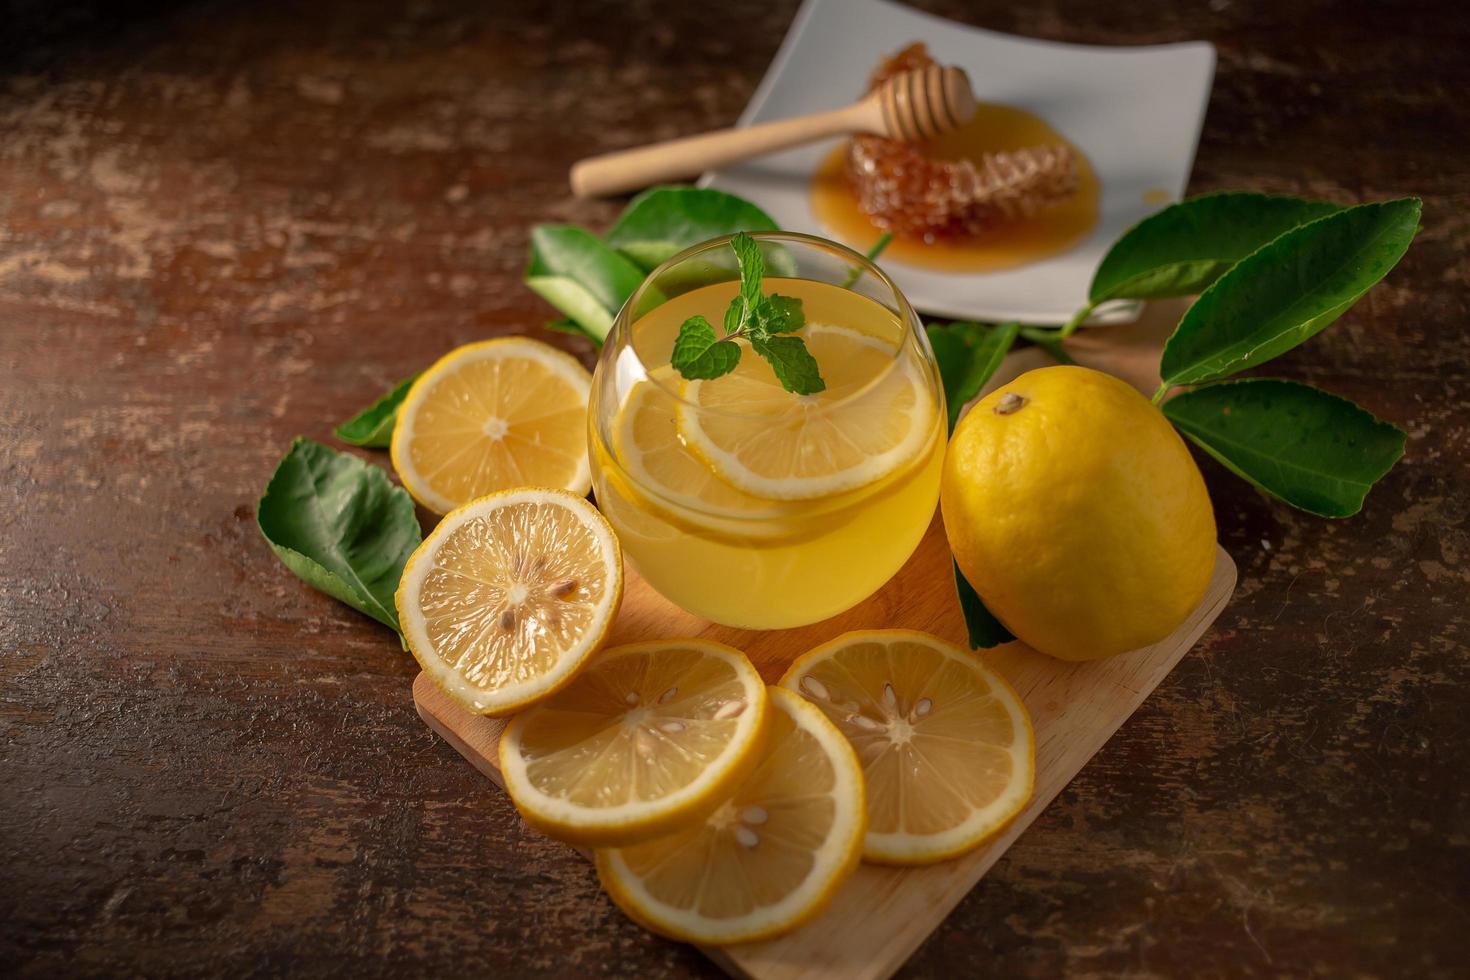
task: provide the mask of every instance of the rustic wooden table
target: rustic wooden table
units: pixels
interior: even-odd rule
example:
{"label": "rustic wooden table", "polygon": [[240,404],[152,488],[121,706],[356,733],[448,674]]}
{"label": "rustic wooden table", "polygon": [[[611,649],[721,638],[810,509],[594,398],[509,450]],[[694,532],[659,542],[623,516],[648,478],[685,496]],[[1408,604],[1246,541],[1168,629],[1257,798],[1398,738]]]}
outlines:
{"label": "rustic wooden table", "polygon": [[[524,829],[507,801],[420,722],[408,697],[415,666],[381,627],[300,584],[277,563],[254,526],[254,503],[292,435],[328,438],[331,424],[451,346],[495,334],[534,332],[550,311],[519,282],[533,222],[606,223],[620,205],[572,201],[563,175],[578,154],[729,123],[745,103],[790,21],[792,3],[729,3],[714,31],[706,7],[673,3],[230,2],[108,5],[16,3],[0,36],[0,946],[0,970],[43,974],[708,975],[714,969],[690,948],[648,936],[610,905],[581,857]],[[938,13],[1037,38],[1124,44],[1206,38],[1219,45],[1219,69],[1192,186],[1294,192],[1350,201],[1422,194],[1425,229],[1402,266],[1334,329],[1271,366],[1355,399],[1410,431],[1409,454],[1351,521],[1328,523],[1272,503],[1205,461],[1224,543],[1241,568],[1240,590],[1217,626],[909,963],[907,975],[1451,975],[1467,967],[1470,920],[1470,658],[1465,630],[1470,586],[1470,221],[1470,21],[1456,0],[1412,4],[1046,0],[921,4]],[[587,344],[554,338],[591,363]]]}

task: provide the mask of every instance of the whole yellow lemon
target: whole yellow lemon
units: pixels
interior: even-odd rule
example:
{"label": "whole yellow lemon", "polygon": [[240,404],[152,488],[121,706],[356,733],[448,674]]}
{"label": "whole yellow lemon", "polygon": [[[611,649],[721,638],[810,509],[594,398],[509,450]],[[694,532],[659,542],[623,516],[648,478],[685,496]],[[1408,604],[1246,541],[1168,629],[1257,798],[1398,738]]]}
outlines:
{"label": "whole yellow lemon", "polygon": [[1202,599],[1215,563],[1216,530],[1207,488],[1185,444],[1157,408],[1124,381],[1083,367],[1057,366],[1030,371],[980,400],[953,433],[944,464],[940,502],[948,538],[958,565],[987,606],[1012,633],[1037,650],[1065,660],[1091,660],[1150,645],[1169,635]]}

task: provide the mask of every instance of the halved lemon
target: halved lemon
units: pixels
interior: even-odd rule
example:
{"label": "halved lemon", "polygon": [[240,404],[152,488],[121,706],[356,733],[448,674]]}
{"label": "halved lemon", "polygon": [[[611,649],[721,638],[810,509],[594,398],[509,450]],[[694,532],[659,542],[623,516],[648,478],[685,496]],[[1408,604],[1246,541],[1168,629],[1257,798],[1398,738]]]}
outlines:
{"label": "halved lemon", "polygon": [[441,358],[414,383],[399,409],[391,444],[391,460],[404,486],[420,504],[439,514],[488,493],[523,485],[563,489],[585,496],[591,485],[586,449],[586,423],[591,377],[575,358],[538,341],[518,336],[464,345]]}
{"label": "halved lemon", "polygon": [[766,689],[758,673],[742,652],[712,641],[690,639],[641,643],[610,649],[596,656],[571,683],[549,699],[513,719],[500,741],[499,759],[506,788],[527,822],[551,835],[580,844],[605,845],[647,839],[699,818],[714,808],[755,761],[766,713]]}
{"label": "halved lemon", "polygon": [[868,794],[868,827],[864,849],[865,860],[894,864],[925,864],[955,856],[982,843],[1018,814],[1032,794],[1035,765],[1034,733],[1026,710],[1010,684],[976,658],[926,634],[906,629],[851,632],[811,651],[794,661],[779,683],[819,707],[853,745],[863,765]]}
{"label": "halved lemon", "polygon": [[611,897],[628,915],[656,932],[689,942],[721,944],[761,939],[790,930],[819,913],[860,860],[865,822],[862,772],[852,748],[822,713],[790,691],[771,687],[769,713],[758,763],[740,784],[706,819],[641,845],[596,851],[598,874]]}
{"label": "halved lemon", "polygon": [[843,327],[812,323],[800,333],[819,366],[828,388],[814,395],[798,396],[783,389],[767,363],[747,350],[733,372],[712,380],[688,382],[684,389],[686,404],[679,408],[678,428],[686,443],[726,483],[755,496],[780,500],[810,499],[854,489],[882,478],[917,456],[937,433],[936,404],[916,367],[883,340]]}
{"label": "halved lemon", "polygon": [[608,522],[586,499],[561,490],[526,488],[486,496],[462,506],[447,515],[407,560],[395,598],[404,640],[424,670],[457,701],[478,714],[505,714],[524,707],[565,685],[604,638],[621,601],[623,581],[620,547]]}

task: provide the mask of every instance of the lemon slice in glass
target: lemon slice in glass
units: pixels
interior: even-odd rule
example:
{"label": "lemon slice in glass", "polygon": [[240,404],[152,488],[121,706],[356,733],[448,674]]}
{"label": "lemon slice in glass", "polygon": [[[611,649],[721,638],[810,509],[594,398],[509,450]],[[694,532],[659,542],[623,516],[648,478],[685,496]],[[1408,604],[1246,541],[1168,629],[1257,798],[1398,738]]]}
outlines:
{"label": "lemon slice in glass", "polygon": [[591,487],[586,447],[587,404],[592,377],[573,356],[529,338],[512,337],[465,345],[442,357],[413,384],[399,409],[391,444],[392,463],[406,489],[421,504],[439,515],[483,494],[519,486],[545,486],[585,495]]}
{"label": "lemon slice in glass", "polygon": [[527,822],[553,836],[580,844],[603,845],[646,839],[703,816],[714,807],[754,762],[766,712],[766,688],[743,653],[712,641],[690,639],[640,643],[607,650],[595,657],[575,680],[551,698],[512,720],[500,741],[499,760],[506,788]]}
{"label": "lemon slice in glass", "polygon": [[852,743],[862,763],[868,791],[868,827],[863,856],[868,860],[896,864],[925,864],[958,855],[982,843],[1018,814],[1033,792],[1035,761],[1034,735],[1026,709],[1007,682],[978,659],[926,634],[901,629],[847,633],[794,661],[779,683],[819,707]]}
{"label": "lemon slice in glass", "polygon": [[560,490],[529,488],[484,496],[449,513],[406,562],[395,599],[405,642],[424,670],[457,702],[480,714],[505,714],[524,707],[564,686],[604,639],[621,600],[623,582],[620,548],[606,519],[585,499]]}
{"label": "lemon slice in glass", "polygon": [[865,821],[862,772],[851,747],[822,713],[790,691],[771,687],[768,719],[760,756],[753,769],[708,817],[660,838],[631,846],[595,852],[599,876],[611,897],[629,916],[659,933],[689,942],[722,944],[767,938],[794,928],[819,913],[860,861]]}
{"label": "lemon slice in glass", "polygon": [[936,407],[930,391],[907,358],[900,357],[892,344],[851,329],[813,323],[800,332],[817,363],[828,388],[814,395],[797,396],[782,388],[770,366],[747,347],[734,371],[716,379],[687,382],[677,425],[688,446],[725,482],[755,496],[780,500],[811,499],[851,490],[881,479],[915,457],[936,435]]}
{"label": "lemon slice in glass", "polygon": [[650,380],[638,382],[624,401],[613,425],[614,452],[643,501],[685,530],[746,538],[769,539],[791,534],[792,503],[756,497],[724,481],[686,446],[677,428],[678,400],[673,393],[683,383],[669,367],[655,372]]}

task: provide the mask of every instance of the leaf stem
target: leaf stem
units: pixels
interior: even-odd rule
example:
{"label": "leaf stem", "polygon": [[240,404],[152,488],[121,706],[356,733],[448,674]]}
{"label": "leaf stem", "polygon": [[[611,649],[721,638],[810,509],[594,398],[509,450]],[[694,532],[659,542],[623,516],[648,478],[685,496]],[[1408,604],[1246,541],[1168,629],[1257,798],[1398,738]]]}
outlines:
{"label": "leaf stem", "polygon": [[[866,252],[866,258],[870,261],[874,261],[884,250],[892,240],[894,236],[892,232],[884,232]],[[840,288],[849,289],[856,283],[865,270],[859,266],[854,266]]]}
{"label": "leaf stem", "polygon": [[1157,405],[1161,403],[1166,393],[1170,390],[1173,385],[1166,381],[1161,384],[1152,397],[1151,403]]}
{"label": "leaf stem", "polygon": [[1097,307],[1097,303],[1089,302],[1079,310],[1060,329],[1060,339],[1068,339],[1084,323]]}
{"label": "leaf stem", "polygon": [[1020,336],[1035,345],[1042,348],[1055,360],[1060,364],[1067,365],[1076,365],[1077,361],[1067,353],[1061,341],[1061,334],[1058,329],[1041,327],[1023,327],[1019,332]]}

